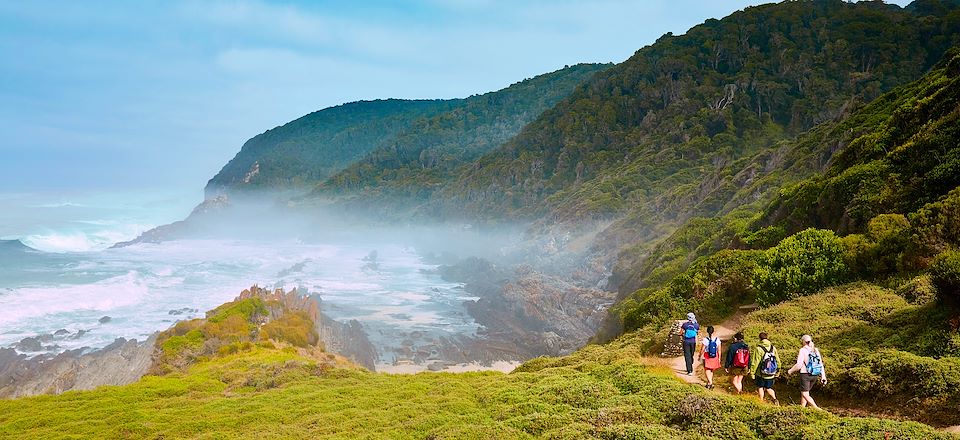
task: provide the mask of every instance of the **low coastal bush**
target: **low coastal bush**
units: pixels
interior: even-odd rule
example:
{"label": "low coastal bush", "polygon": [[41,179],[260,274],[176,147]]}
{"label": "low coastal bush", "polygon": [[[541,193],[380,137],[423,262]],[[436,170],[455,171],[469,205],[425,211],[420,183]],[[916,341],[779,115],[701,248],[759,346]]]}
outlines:
{"label": "low coastal bush", "polygon": [[843,417],[796,407],[775,407],[681,383],[669,371],[640,363],[632,335],[604,346],[591,345],[567,357],[534,359],[510,374],[490,372],[448,374],[387,375],[322,363],[302,357],[296,350],[265,348],[253,343],[250,349],[200,362],[177,374],[148,377],[131,385],[0,402],[0,437],[61,438],[174,438],[215,436],[219,438],[334,438],[525,439],[532,438],[659,439],[663,438],[776,439],[839,438],[837,433],[862,439],[948,439],[952,437],[921,424]]}
{"label": "low coastal bush", "polygon": [[842,283],[848,277],[848,268],[844,259],[845,248],[842,242],[831,230],[807,229],[784,239],[774,247],[764,252],[763,260],[753,272],[753,285],[757,292],[757,301],[763,305],[775,304],[781,301],[817,292],[824,288]]}
{"label": "low coastal bush", "polygon": [[960,307],[960,251],[952,251],[944,251],[935,258],[930,270],[932,281],[937,288],[938,292],[938,297],[942,303],[954,307]]}
{"label": "low coastal bush", "polygon": [[[761,330],[768,332],[772,341],[778,346],[786,368],[795,360],[801,334],[812,334],[825,359],[831,382],[823,391],[829,396],[859,404],[881,404],[894,401],[899,402],[897,411],[904,416],[943,423],[960,424],[960,414],[943,408],[956,408],[960,403],[960,334],[949,326],[949,312],[933,303],[918,305],[909,303],[895,292],[868,283],[856,283],[826,290],[822,293],[786,302],[751,313],[743,322],[743,329],[750,344]],[[793,388],[795,379],[790,379],[788,387]]]}

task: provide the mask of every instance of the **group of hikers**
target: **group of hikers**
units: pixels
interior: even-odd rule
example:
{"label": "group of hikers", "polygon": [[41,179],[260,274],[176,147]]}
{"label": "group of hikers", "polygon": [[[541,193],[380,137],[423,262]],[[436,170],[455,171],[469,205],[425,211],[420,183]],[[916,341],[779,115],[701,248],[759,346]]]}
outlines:
{"label": "group of hikers", "polygon": [[[744,376],[749,375],[755,382],[761,402],[768,393],[774,404],[780,405],[773,387],[775,380],[779,375],[781,363],[777,349],[769,339],[767,332],[760,332],[758,336],[759,341],[752,349],[744,340],[743,332],[739,332],[734,335],[734,341],[727,351],[721,364],[721,342],[719,337],[714,336],[715,328],[709,325],[706,329],[707,336],[700,341],[702,348],[697,359],[703,362],[708,389],[714,389],[714,371],[722,367],[728,373],[732,375],[732,384],[737,394],[742,393]],[[796,362],[787,372],[787,375],[800,374],[800,383],[801,405],[820,409],[810,394],[815,382],[827,384],[827,377],[820,351],[816,348],[811,335],[803,335]],[[686,322],[681,325],[683,336],[683,351],[685,359],[687,375],[692,375],[700,327],[694,313],[688,313]]]}

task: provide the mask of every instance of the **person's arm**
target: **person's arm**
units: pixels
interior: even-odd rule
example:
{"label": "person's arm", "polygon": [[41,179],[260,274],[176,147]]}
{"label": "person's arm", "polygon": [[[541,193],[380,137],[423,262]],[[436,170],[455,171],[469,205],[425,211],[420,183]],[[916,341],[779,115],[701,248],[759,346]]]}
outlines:
{"label": "person's arm", "polygon": [[806,349],[802,348],[798,351],[796,364],[790,368],[786,374],[791,375],[796,372],[800,371],[803,360],[803,355]]}
{"label": "person's arm", "polygon": [[825,362],[823,362],[823,358],[822,353],[819,352],[819,349],[817,349],[817,353],[823,363],[823,365],[821,371],[821,382],[824,384],[828,383],[827,382],[827,377],[826,373]]}
{"label": "person's arm", "polygon": [[749,365],[749,374],[752,379],[755,379],[756,371],[759,365],[760,351],[759,345],[751,349],[751,353]]}
{"label": "person's arm", "polygon": [[737,345],[735,343],[728,348],[724,361],[724,366],[725,370],[728,370],[732,365],[733,347]]}

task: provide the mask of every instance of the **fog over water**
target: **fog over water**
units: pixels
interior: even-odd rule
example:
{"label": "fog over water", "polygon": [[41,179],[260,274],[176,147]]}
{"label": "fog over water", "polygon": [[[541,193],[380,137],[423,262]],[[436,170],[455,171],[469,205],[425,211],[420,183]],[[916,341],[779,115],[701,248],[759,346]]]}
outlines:
{"label": "fog over water", "polygon": [[[397,359],[395,351],[406,334],[416,331],[428,337],[476,334],[478,326],[467,313],[462,302],[472,299],[459,284],[443,281],[434,271],[437,265],[426,262],[412,247],[410,239],[394,232],[324,234],[324,229],[336,229],[328,224],[301,231],[277,224],[275,237],[241,237],[195,238],[109,249],[112,242],[127,240],[180,208],[177,201],[157,202],[145,208],[142,202],[111,200],[103,207],[96,207],[91,196],[82,201],[38,197],[5,195],[11,215],[5,218],[1,238],[20,241],[44,252],[20,248],[16,242],[6,242],[0,249],[0,347],[14,346],[24,338],[52,334],[62,329],[68,332],[43,342],[42,353],[87,347],[99,349],[118,337],[143,339],[152,333],[167,328],[177,320],[203,316],[204,312],[230,300],[256,282],[260,286],[294,288],[322,296],[322,310],[336,320],[360,320],[384,364]],[[101,201],[110,197],[101,193]],[[13,200],[21,204],[15,210]]]}

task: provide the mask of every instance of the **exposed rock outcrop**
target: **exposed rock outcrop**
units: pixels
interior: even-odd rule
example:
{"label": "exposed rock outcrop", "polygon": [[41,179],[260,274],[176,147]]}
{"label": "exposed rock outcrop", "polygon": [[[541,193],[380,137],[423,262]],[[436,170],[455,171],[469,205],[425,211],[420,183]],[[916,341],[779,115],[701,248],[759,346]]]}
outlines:
{"label": "exposed rock outcrop", "polygon": [[162,225],[144,232],[135,239],[114,244],[111,248],[120,248],[142,243],[158,243],[187,237],[198,229],[203,227],[208,218],[224,211],[231,206],[229,198],[222,194],[212,198],[208,199],[197,205],[188,217],[184,220],[174,222],[166,225]]}
{"label": "exposed rock outcrop", "polygon": [[525,358],[541,355],[561,355],[571,352],[586,343],[593,335],[606,314],[606,308],[613,302],[615,293],[593,288],[580,287],[562,279],[536,271],[528,266],[519,266],[511,273],[481,259],[469,258],[455,265],[441,268],[441,275],[448,280],[466,283],[465,289],[481,298],[466,304],[469,313],[485,327],[481,335],[491,341],[508,341],[517,347],[517,352]]}
{"label": "exposed rock outcrop", "polygon": [[150,366],[156,334],[142,342],[119,338],[113,343],[102,349],[87,353],[80,350],[65,351],[57,355],[40,355],[29,358],[10,348],[0,348],[0,398],[12,398],[42,394],[58,394],[72,390],[88,390],[104,385],[122,385],[134,382],[146,374]]}
{"label": "exposed rock outcrop", "polygon": [[270,308],[272,314],[281,309],[304,311],[312,320],[321,343],[326,351],[338,354],[361,366],[373,371],[378,357],[375,348],[369,339],[360,322],[355,320],[344,322],[336,321],[321,311],[322,299],[317,295],[303,295],[295,288],[288,291],[281,289],[276,289],[272,291],[255,286],[243,291],[237,299],[239,300],[256,297],[269,301],[275,301],[281,304],[281,308]]}

